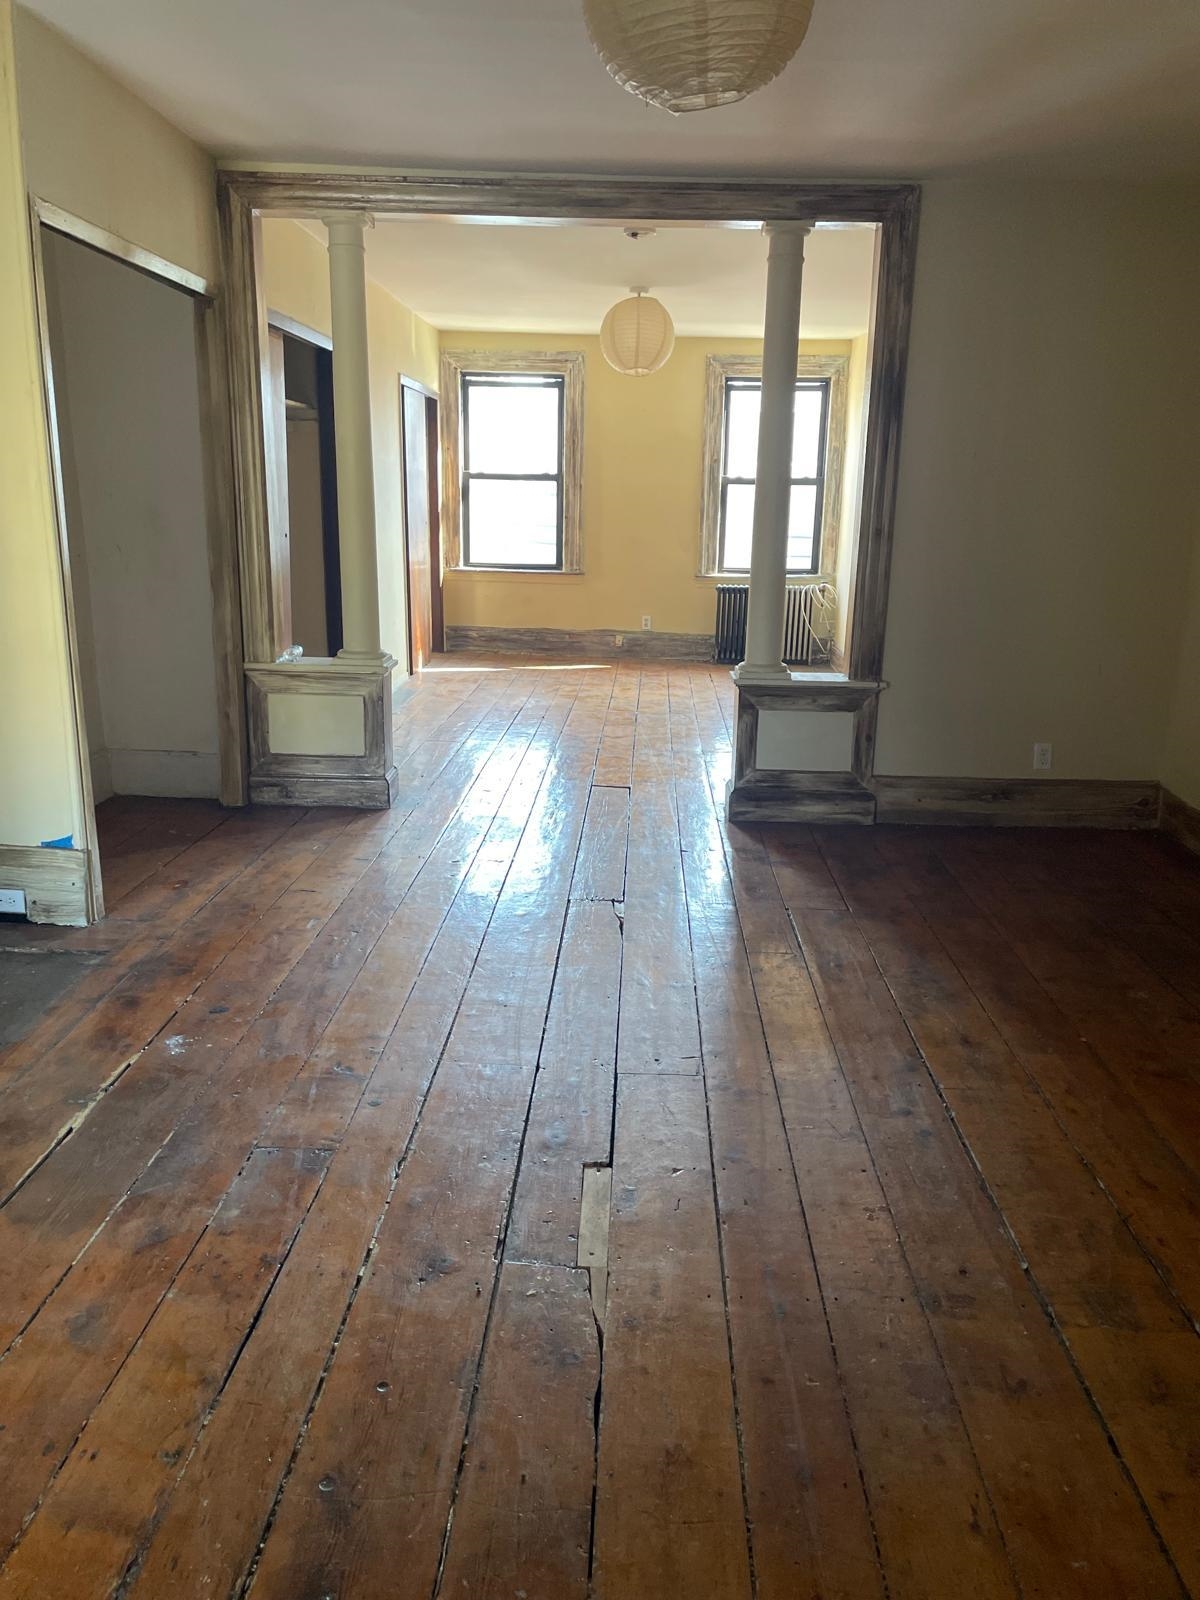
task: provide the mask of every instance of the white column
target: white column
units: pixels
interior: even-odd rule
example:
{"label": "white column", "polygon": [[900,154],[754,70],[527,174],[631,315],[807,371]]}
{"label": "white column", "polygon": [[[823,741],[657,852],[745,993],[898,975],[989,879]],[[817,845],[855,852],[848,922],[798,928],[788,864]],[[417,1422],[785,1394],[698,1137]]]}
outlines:
{"label": "white column", "polygon": [[330,271],[335,439],[342,601],[343,657],[374,659],[381,657],[368,341],[364,233],[372,219],[364,213],[343,213],[324,218],[327,227]]}
{"label": "white column", "polygon": [[745,660],[735,669],[735,679],[746,682],[773,682],[789,675],[782,661],[793,426],[805,240],[812,223],[770,224],[760,419],[750,569]]}

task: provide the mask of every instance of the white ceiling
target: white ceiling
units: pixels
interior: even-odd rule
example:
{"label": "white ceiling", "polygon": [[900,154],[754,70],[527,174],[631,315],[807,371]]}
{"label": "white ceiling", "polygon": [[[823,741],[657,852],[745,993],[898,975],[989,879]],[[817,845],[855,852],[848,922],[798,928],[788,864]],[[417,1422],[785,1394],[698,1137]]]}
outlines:
{"label": "white ceiling", "polygon": [[[473,225],[454,221],[381,218],[366,238],[370,276],[437,328],[594,334],[612,303],[635,287],[646,287],[667,305],[680,335],[762,337],[767,241],[758,229],[659,225],[653,234],[631,241],[620,224],[547,226]],[[849,338],[866,331],[872,275],[874,228],[818,229],[807,241],[802,313],[805,337]],[[324,228],[311,223],[312,232],[324,241]]]}
{"label": "white ceiling", "polygon": [[1166,175],[1200,170],[1200,4],[1195,0],[817,0],[812,27],[797,59],[772,86],[736,106],[675,118],[642,104],[608,79],[587,40],[577,0],[177,0],[31,0],[37,11],[217,155],[272,160],[464,168],[918,177],[980,169],[1079,175]]}

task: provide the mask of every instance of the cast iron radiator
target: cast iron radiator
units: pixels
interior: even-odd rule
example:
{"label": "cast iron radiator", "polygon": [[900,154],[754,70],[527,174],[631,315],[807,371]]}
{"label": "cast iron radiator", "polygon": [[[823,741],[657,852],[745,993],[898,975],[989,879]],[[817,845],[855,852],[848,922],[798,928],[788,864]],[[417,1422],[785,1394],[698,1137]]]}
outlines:
{"label": "cast iron radiator", "polygon": [[[817,630],[822,614],[832,603],[832,589],[827,583],[789,584],[786,588],[783,659],[788,665],[809,666],[826,662],[828,658],[828,642]],[[716,589],[716,616],[714,640],[714,661],[721,663],[739,663],[744,657],[748,595],[748,586],[744,584],[719,584]]]}

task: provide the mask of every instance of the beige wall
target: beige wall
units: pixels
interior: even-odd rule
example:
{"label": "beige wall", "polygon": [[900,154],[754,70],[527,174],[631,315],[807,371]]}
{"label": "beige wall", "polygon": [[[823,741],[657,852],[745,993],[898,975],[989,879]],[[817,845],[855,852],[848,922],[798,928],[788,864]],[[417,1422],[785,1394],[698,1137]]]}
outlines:
{"label": "beige wall", "polygon": [[[609,367],[594,336],[460,332],[442,334],[443,349],[571,350],[585,354],[582,574],[451,572],[445,578],[446,623],[493,627],[640,630],[646,614],[656,632],[712,634],[715,579],[698,576],[706,363],[709,353],[759,355],[762,341],[681,338],[665,367],[645,378],[629,378]],[[805,341],[804,353],[849,353],[848,341]]]}
{"label": "beige wall", "polygon": [[36,195],[213,282],[219,274],[213,162],[205,152],[42,22],[18,6],[14,14],[22,134],[29,189]]}
{"label": "beige wall", "polygon": [[79,657],[96,799],[114,793],[219,796],[216,687],[194,307],[191,297],[61,235],[45,233],[44,263]]}
{"label": "beige wall", "polygon": [[[437,332],[373,281],[367,284],[372,398],[372,418],[382,643],[397,659],[400,673],[407,669],[407,631],[404,563],[399,384],[403,375],[436,389],[438,378]],[[264,291],[267,307],[327,335],[330,331],[328,257],[324,244],[296,222],[268,217],[262,223]]]}
{"label": "beige wall", "polygon": [[81,838],[83,817],[76,756],[66,637],[35,324],[24,177],[20,153],[9,3],[0,0],[0,484],[0,783],[0,845],[36,845],[50,839]]}
{"label": "beige wall", "polygon": [[1139,779],[1161,775],[1177,664],[1187,554],[1197,525],[1196,416],[1200,406],[1196,277],[1200,216],[1194,192],[1094,184],[1000,185],[946,181],[924,187],[884,675],[891,682],[881,699],[876,769],[883,774],[1029,776],[1035,740],[1054,743],[1054,776]]}

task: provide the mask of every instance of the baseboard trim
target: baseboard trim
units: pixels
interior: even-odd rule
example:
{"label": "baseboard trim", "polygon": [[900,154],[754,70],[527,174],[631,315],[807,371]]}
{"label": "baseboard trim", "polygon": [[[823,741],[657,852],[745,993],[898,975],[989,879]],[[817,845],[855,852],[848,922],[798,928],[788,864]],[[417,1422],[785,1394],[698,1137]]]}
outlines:
{"label": "baseboard trim", "polygon": [[1192,853],[1200,854],[1200,808],[1194,807],[1164,787],[1161,796],[1160,828],[1162,832]]}
{"label": "baseboard trim", "polygon": [[876,800],[876,821],[882,824],[1025,827],[1084,827],[1118,829],[1154,829],[1159,823],[1161,786],[1155,781],[1048,779],[999,780],[964,778],[876,776],[869,781]]}
{"label": "baseboard trim", "polygon": [[86,850],[0,845],[0,887],[22,890],[26,897],[26,915],[31,922],[85,927],[89,921],[88,879],[88,854]]}
{"label": "baseboard trim", "polygon": [[309,807],[332,806],[371,810],[386,810],[393,804],[398,792],[397,768],[393,765],[385,776],[361,775],[357,776],[251,777],[250,784],[251,799],[255,803],[305,806]]}
{"label": "baseboard trim", "polygon": [[470,650],[489,651],[494,653],[556,656],[572,660],[659,660],[712,662],[714,648],[712,635],[645,631],[541,629],[525,629],[454,625],[446,625],[445,642],[447,652]]}

